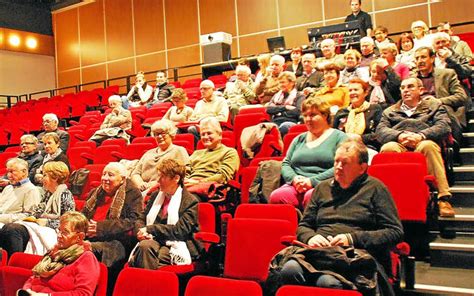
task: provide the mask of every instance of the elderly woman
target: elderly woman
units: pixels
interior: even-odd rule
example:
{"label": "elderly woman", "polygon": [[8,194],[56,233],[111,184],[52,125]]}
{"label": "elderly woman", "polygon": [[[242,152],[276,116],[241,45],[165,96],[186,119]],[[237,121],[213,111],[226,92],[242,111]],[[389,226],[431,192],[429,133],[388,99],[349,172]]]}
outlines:
{"label": "elderly woman", "polygon": [[237,152],[234,148],[227,147],[221,143],[222,137],[222,130],[218,120],[214,117],[208,117],[200,121],[200,136],[205,149],[197,150],[191,155],[189,165],[184,183],[187,188],[205,182],[209,182],[226,183],[233,178],[239,167],[239,158]]}
{"label": "elderly woman", "polygon": [[62,162],[56,162],[52,161],[45,164],[43,170],[44,175],[43,180],[44,193],[41,202],[27,212],[23,213],[24,217],[23,221],[19,221],[5,225],[0,232],[0,245],[10,254],[17,252],[22,252],[43,255],[55,245],[57,238],[56,231],[59,226],[59,219],[62,214],[74,210],[75,206],[72,194],[64,183],[66,182],[69,175],[69,168]]}
{"label": "elderly woman", "polygon": [[379,149],[379,144],[376,138],[375,130],[381,118],[383,110],[379,104],[371,104],[365,100],[366,96],[368,95],[369,87],[368,83],[358,78],[355,78],[350,81],[348,86],[351,103],[348,107],[340,110],[335,114],[333,127],[342,131],[346,132],[347,135],[361,139],[365,145],[375,149]]}
{"label": "elderly woman", "polygon": [[323,72],[324,78],[325,86],[310,96],[314,97],[318,97],[322,100],[327,102],[331,106],[337,106],[337,109],[347,107],[349,104],[349,97],[347,87],[339,85],[340,72],[340,68],[334,64],[327,64],[324,68]]}
{"label": "elderly woman", "polygon": [[345,86],[347,86],[350,80],[354,78],[359,78],[365,81],[369,81],[369,72],[367,67],[360,67],[361,56],[360,52],[354,49],[347,49],[344,54],[344,58],[346,66],[340,73],[339,83]]}
{"label": "elderly woman", "polygon": [[385,59],[381,58],[371,61],[370,68],[370,78],[369,83],[370,87],[369,92],[369,102],[372,104],[380,104],[383,109],[395,103],[401,99],[401,94],[399,89],[401,84],[400,78],[393,70]]}
{"label": "elderly woman", "polygon": [[174,145],[172,141],[177,131],[177,129],[171,121],[164,119],[155,122],[151,127],[151,131],[157,143],[158,147],[147,151],[141,158],[137,164],[131,175],[131,180],[141,191],[145,193],[156,184],[158,176],[156,169],[157,164],[166,159],[173,159],[181,161],[185,164],[189,164],[189,155],[184,147]]}
{"label": "elderly woman", "polygon": [[101,179],[101,185],[90,192],[81,212],[89,219],[89,227],[85,236],[92,242],[92,250],[101,261],[109,267],[113,267],[115,271],[120,268],[126,258],[126,254],[131,248],[133,244],[130,233],[133,229],[136,220],[140,215],[143,210],[143,199],[141,193],[130,181],[126,179],[127,172],[125,167],[121,164],[116,162],[111,162],[104,168]]}
{"label": "elderly woman", "polygon": [[188,99],[185,91],[181,88],[178,88],[172,91],[171,100],[174,106],[168,109],[168,110],[163,117],[163,119],[169,120],[176,123],[189,121],[190,118],[194,110],[190,107],[185,105]]}
{"label": "elderly woman", "polygon": [[109,102],[109,106],[112,110],[105,118],[99,129],[91,136],[90,140],[97,142],[99,146],[103,141],[109,138],[124,138],[128,143],[130,136],[125,132],[132,128],[132,119],[131,112],[123,108],[121,104],[121,99],[119,95],[114,95],[109,97],[108,102]]}
{"label": "elderly woman", "polygon": [[396,45],[392,43],[388,43],[388,44],[380,46],[379,49],[381,57],[385,59],[393,70],[400,78],[402,80],[407,79],[410,74],[410,67],[402,63],[400,63],[396,61],[396,57],[398,53],[397,47]]}
{"label": "elderly woman", "polygon": [[65,152],[59,147],[60,143],[60,138],[56,133],[52,132],[51,133],[45,134],[42,139],[44,147],[46,153],[43,159],[42,165],[37,169],[35,177],[35,184],[38,185],[42,184],[43,172],[43,168],[46,163],[52,161],[60,161],[66,164],[69,170],[70,167],[68,158]]}
{"label": "elderly woman", "polygon": [[302,75],[303,70],[303,66],[301,61],[302,53],[302,48],[300,47],[296,47],[291,50],[290,59],[291,57],[291,62],[286,69],[286,71],[289,71],[294,73],[296,77],[298,77]]}
{"label": "elderly woman", "polygon": [[149,269],[157,269],[166,265],[178,265],[189,264],[198,257],[203,249],[201,245],[194,239],[193,235],[198,229],[198,199],[184,188],[184,180],[186,169],[182,163],[173,159],[166,159],[158,164],[157,169],[159,177],[158,181],[160,190],[152,195],[144,212],[136,222],[137,238],[140,241],[130,259],[130,266]]}
{"label": "elderly woman", "polygon": [[130,107],[138,107],[147,104],[152,97],[153,90],[152,86],[147,84],[143,71],[139,71],[136,76],[136,81],[134,86],[132,87],[127,95],[127,97],[122,100],[123,108],[128,109],[130,105]]}
{"label": "elderly woman", "polygon": [[414,50],[421,47],[431,47],[432,45],[432,40],[431,36],[429,32],[429,28],[426,23],[420,20],[418,20],[411,23],[411,29],[414,39],[413,37],[414,45]]}
{"label": "elderly woman", "polygon": [[302,134],[296,137],[291,144],[286,156],[283,162],[281,171],[285,184],[281,187],[272,192],[269,198],[270,202],[278,204],[284,203],[291,204],[302,210],[304,209],[311,196],[314,187],[324,180],[333,177],[334,172],[333,165],[335,152],[339,144],[347,138],[344,132],[331,128],[330,121],[330,106],[326,101],[316,97],[311,97],[303,102],[302,109],[302,113],[308,132]]}
{"label": "elderly woman", "polygon": [[19,153],[18,158],[25,160],[28,164],[30,181],[34,182],[34,178],[36,171],[41,165],[43,161],[43,157],[40,153],[38,149],[38,142],[37,138],[33,135],[29,134],[24,134],[20,139],[21,152]]}
{"label": "elderly woman", "polygon": [[286,135],[291,126],[295,125],[299,122],[301,105],[305,98],[304,94],[302,92],[298,92],[295,86],[296,81],[296,77],[294,73],[287,71],[280,73],[278,78],[279,82],[280,91],[273,96],[267,107],[267,113],[271,115],[273,121],[279,128],[280,133],[283,138]]}
{"label": "elderly woman", "polygon": [[410,70],[416,70],[416,64],[414,56],[414,44],[413,37],[408,33],[402,33],[399,38],[397,42],[397,47],[399,52],[396,58],[397,62],[405,64],[409,66]]}
{"label": "elderly woman", "polygon": [[[76,212],[67,212],[61,216],[58,231],[58,240],[56,244],[33,269],[33,275],[26,282],[22,288],[30,295],[56,295],[56,293],[63,295],[80,295],[89,296],[93,295],[97,285],[100,272],[100,267],[98,262],[91,250],[90,244],[84,240],[88,227],[88,222],[86,217],[80,213]],[[20,295],[28,295],[26,294],[17,294]]]}

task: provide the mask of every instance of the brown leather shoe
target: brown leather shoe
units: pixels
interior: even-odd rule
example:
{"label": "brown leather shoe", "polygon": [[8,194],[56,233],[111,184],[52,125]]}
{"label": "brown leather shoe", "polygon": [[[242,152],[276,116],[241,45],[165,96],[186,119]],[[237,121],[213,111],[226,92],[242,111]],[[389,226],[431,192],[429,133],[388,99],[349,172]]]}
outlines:
{"label": "brown leather shoe", "polygon": [[451,205],[448,201],[438,201],[439,212],[439,216],[442,217],[454,217],[455,215],[455,213]]}

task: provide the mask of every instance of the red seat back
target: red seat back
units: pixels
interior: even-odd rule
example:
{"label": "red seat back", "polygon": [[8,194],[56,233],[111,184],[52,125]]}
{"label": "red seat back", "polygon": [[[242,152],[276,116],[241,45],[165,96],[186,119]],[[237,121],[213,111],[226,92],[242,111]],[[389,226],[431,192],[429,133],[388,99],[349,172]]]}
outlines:
{"label": "red seat back", "polygon": [[295,233],[298,226],[298,218],[297,213],[295,207],[289,204],[242,204],[238,206],[234,215],[234,218],[241,218],[264,219],[275,219],[284,220],[290,222],[293,228],[293,230]]}
{"label": "red seat back", "polygon": [[362,294],[356,291],[348,290],[333,289],[316,287],[301,286],[291,285],[285,285],[277,290],[276,296],[297,296],[301,295],[310,296],[362,296]]}
{"label": "red seat back", "polygon": [[223,295],[230,296],[238,296],[242,295],[251,296],[258,296],[262,295],[262,290],[259,284],[253,281],[241,280],[237,280],[205,276],[193,276],[186,286],[185,296],[199,296],[203,295],[210,296],[219,296]]}
{"label": "red seat back", "polygon": [[177,275],[173,273],[153,270],[134,268],[124,268],[120,273],[117,279],[112,296],[136,296],[153,295],[174,296],[178,296],[179,292],[179,283]]}

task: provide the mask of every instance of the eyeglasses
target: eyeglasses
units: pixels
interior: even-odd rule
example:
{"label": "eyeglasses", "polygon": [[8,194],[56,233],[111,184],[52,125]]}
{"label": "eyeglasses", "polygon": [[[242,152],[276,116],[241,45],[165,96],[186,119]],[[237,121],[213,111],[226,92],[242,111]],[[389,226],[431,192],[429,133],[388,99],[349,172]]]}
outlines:
{"label": "eyeglasses", "polygon": [[19,145],[32,145],[36,143],[33,142],[23,142]]}
{"label": "eyeglasses", "polygon": [[163,138],[169,133],[165,132],[154,132],[153,135],[155,137],[159,137]]}
{"label": "eyeglasses", "polygon": [[62,230],[56,229],[56,233],[61,236],[64,237],[68,237],[72,235],[78,233],[74,231],[75,232],[70,232],[66,230]]}

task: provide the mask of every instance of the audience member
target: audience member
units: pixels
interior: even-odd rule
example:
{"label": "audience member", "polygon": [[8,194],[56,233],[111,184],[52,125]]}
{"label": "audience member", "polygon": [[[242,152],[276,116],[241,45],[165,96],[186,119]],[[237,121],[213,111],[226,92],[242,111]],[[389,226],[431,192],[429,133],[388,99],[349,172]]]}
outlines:
{"label": "audience member", "polygon": [[296,77],[293,72],[285,71],[279,75],[279,83],[280,91],[273,96],[267,107],[267,113],[271,115],[271,119],[278,127],[282,138],[286,135],[291,126],[295,125],[299,122],[301,111],[301,105],[305,98],[304,93],[298,92],[295,87]]}
{"label": "audience member", "polygon": [[[316,248],[325,248],[337,246],[358,248],[367,250],[384,268],[376,268],[380,274],[391,274],[390,249],[403,239],[403,230],[394,201],[389,191],[382,182],[375,178],[368,176],[367,172],[368,164],[368,155],[366,147],[359,141],[346,141],[336,150],[333,168],[335,178],[323,181],[317,186],[299,224],[297,231],[297,240]],[[294,258],[284,262],[280,273],[283,284],[313,285],[323,287],[339,289],[348,288],[342,281],[348,281],[338,274],[339,270],[335,268],[325,272],[311,273],[314,269],[318,269],[320,262],[312,261],[310,256],[306,257],[302,256],[300,260]],[[385,287],[384,295],[395,295],[389,283],[382,285],[379,281],[387,277],[379,276],[375,282],[379,286],[376,290],[380,293],[380,288]]]}
{"label": "audience member", "polygon": [[[327,64],[323,70],[325,86],[311,95],[311,96],[318,97],[322,100],[326,101],[330,106],[337,106],[339,108],[343,108],[349,106],[349,96],[348,92],[347,87],[339,84],[340,73],[340,69],[334,64]],[[334,113],[338,110],[332,110],[331,113]]]}
{"label": "audience member", "polygon": [[320,70],[322,71],[327,64],[334,64],[340,68],[341,69],[345,68],[344,58],[342,54],[336,54],[335,41],[332,39],[324,39],[320,44],[321,51],[323,56],[316,59],[316,67]]}
{"label": "audience member", "polygon": [[52,133],[48,133],[43,136],[42,139],[44,146],[45,153],[42,164],[38,168],[36,172],[35,179],[35,184],[40,185],[42,184],[43,174],[43,168],[46,163],[52,161],[60,161],[66,164],[69,170],[70,166],[68,158],[66,154],[59,146],[60,145],[59,141],[59,137],[56,133]]}
{"label": "audience member", "polygon": [[151,133],[157,143],[158,147],[149,150],[141,157],[131,175],[131,180],[142,192],[146,193],[151,188],[156,185],[157,179],[158,177],[156,169],[157,165],[165,159],[174,159],[182,162],[185,164],[189,164],[189,156],[185,148],[180,146],[175,145],[171,142],[176,134],[177,130],[173,123],[165,119],[157,121],[151,126]]}
{"label": "audience member", "polygon": [[393,39],[392,41],[388,36],[388,30],[386,27],[382,26],[378,26],[374,29],[374,33],[375,43],[376,48],[380,49],[380,46],[389,45],[387,44],[393,43]]}
{"label": "audience member", "polygon": [[416,64],[414,54],[415,53],[414,46],[414,42],[412,37],[411,34],[407,33],[402,33],[404,34],[401,34],[399,39],[397,43],[399,53],[396,58],[396,62],[404,64],[409,67],[412,74],[416,71]]}
{"label": "audience member", "polygon": [[26,135],[21,136],[20,141],[21,151],[17,157],[24,160],[28,162],[29,174],[29,178],[33,183],[36,171],[41,165],[43,161],[43,157],[38,150],[39,145],[38,140],[34,135],[28,134],[24,134]]}
{"label": "audience member", "polygon": [[175,123],[185,122],[189,121],[192,115],[193,111],[191,107],[185,105],[188,99],[185,91],[181,88],[177,88],[172,91],[171,99],[173,106],[168,109],[163,118],[171,121]]}
{"label": "audience member", "polygon": [[452,128],[453,135],[458,141],[462,136],[462,127],[466,126],[466,117],[465,110],[469,102],[469,98],[460,83],[454,70],[448,69],[440,69],[434,67],[435,55],[434,51],[428,47],[421,47],[416,50],[415,57],[418,69],[418,78],[420,78],[423,84],[423,97],[431,95],[435,97],[441,101],[448,111],[452,122],[451,128]]}
{"label": "audience member", "polygon": [[279,74],[283,71],[283,67],[285,63],[285,58],[279,55],[273,55],[270,60],[270,66],[266,70],[266,74],[262,78],[262,79],[255,83],[255,93],[258,99],[259,103],[264,104],[268,103],[271,99],[275,93],[279,91],[278,78]]}
{"label": "audience member", "polygon": [[257,58],[259,69],[257,74],[255,78],[255,84],[259,84],[263,77],[267,76],[267,70],[270,64],[271,54],[259,54]]}
{"label": "audience member", "polygon": [[221,143],[222,137],[222,130],[217,118],[213,117],[209,117],[202,120],[199,125],[201,139],[205,148],[200,150],[195,150],[190,159],[190,163],[187,169],[186,177],[184,180],[184,184],[187,188],[196,185],[200,183],[209,182],[226,183],[234,177],[239,167],[240,161],[237,152],[234,148],[227,147]]}
{"label": "audience member", "polygon": [[289,71],[294,73],[296,77],[298,77],[302,75],[303,67],[301,58],[302,56],[302,51],[301,47],[296,47],[291,50],[290,58],[291,56],[291,62],[286,69],[286,71]]}
{"label": "audience member", "polygon": [[454,34],[451,28],[451,26],[449,22],[443,22],[439,24],[437,28],[438,32],[442,32],[446,33],[450,36],[451,48],[455,53],[462,55],[470,59],[473,57],[471,49],[467,43],[459,38],[458,36],[454,36]]}
{"label": "audience member", "polygon": [[238,113],[241,107],[250,104],[255,103],[256,96],[253,90],[255,85],[250,77],[251,73],[250,67],[246,66],[240,65],[236,67],[236,73],[237,79],[233,82],[227,82],[225,90],[223,94],[224,97],[227,101],[228,106],[229,104],[231,119],[233,120]]}
{"label": "audience member", "polygon": [[93,134],[89,140],[96,142],[99,145],[104,141],[110,138],[122,138],[129,142],[130,137],[126,131],[131,129],[132,125],[132,119],[131,112],[127,110],[122,107],[122,101],[119,95],[113,95],[108,98],[109,106],[112,110],[105,118],[99,129]]}
{"label": "audience member", "polygon": [[361,30],[360,34],[362,35],[360,36],[369,36],[369,38],[372,34],[372,22],[371,18],[369,14],[361,10],[362,1],[360,0],[350,0],[350,4],[352,12],[351,14],[346,17],[345,22],[355,21],[359,21]]}
{"label": "audience member", "polygon": [[210,80],[205,80],[200,83],[201,99],[196,104],[193,113],[190,118],[191,121],[199,121],[206,117],[215,116],[218,120],[223,122],[227,122],[229,114],[229,110],[227,102],[218,92],[215,92],[215,88],[214,83]]}
{"label": "audience member", "polygon": [[59,121],[57,116],[52,113],[48,113],[43,115],[43,124],[44,132],[39,133],[37,138],[39,142],[39,150],[43,155],[44,151],[44,147],[42,139],[45,134],[53,132],[59,135],[60,142],[60,147],[62,151],[66,152],[68,148],[69,144],[69,134],[65,131],[58,129],[58,125]]}
{"label": "audience member", "polygon": [[97,260],[91,251],[90,243],[84,240],[88,227],[88,222],[85,216],[77,212],[68,212],[60,217],[60,225],[58,231],[58,241],[54,248],[44,256],[42,260],[33,268],[33,275],[23,284],[23,289],[30,295],[53,295],[57,294],[93,296],[97,286],[100,273],[100,267]]}
{"label": "audience member", "polygon": [[375,44],[372,38],[368,37],[362,37],[360,41],[361,55],[362,55],[360,63],[360,67],[368,67],[373,60],[377,58],[378,54],[376,54],[375,49]]}
{"label": "audience member", "polygon": [[200,256],[203,250],[202,245],[194,239],[194,235],[198,230],[198,199],[186,190],[184,183],[186,168],[183,164],[173,159],[165,159],[157,165],[159,191],[153,194],[140,218],[136,221],[137,238],[139,242],[129,261],[129,266],[154,270],[167,265],[177,265],[190,264]]}
{"label": "audience member", "polygon": [[47,162],[44,167],[44,172],[43,185],[44,193],[41,202],[27,211],[23,212],[24,220],[11,223],[5,225],[0,231],[0,244],[10,255],[16,252],[24,252],[34,254],[43,255],[49,250],[53,248],[57,241],[56,231],[59,226],[59,220],[61,215],[69,211],[73,211],[75,207],[73,196],[65,184],[69,175],[69,170],[63,162]]}
{"label": "audience member", "polygon": [[401,95],[399,89],[401,80],[397,74],[393,70],[385,59],[381,58],[371,61],[370,68],[370,81],[369,79],[370,91],[369,102],[372,104],[379,104],[384,109],[400,100]]}
{"label": "audience member", "polygon": [[18,158],[13,158],[6,161],[7,175],[9,183],[0,194],[0,228],[6,223],[11,223],[24,218],[24,213],[29,211],[41,201],[41,197],[38,188],[31,183],[28,177],[28,164],[25,160]]}
{"label": "audience member", "polygon": [[304,209],[312,194],[312,189],[322,181],[332,177],[334,172],[332,165],[334,161],[334,157],[337,146],[347,137],[343,132],[331,128],[331,122],[330,105],[324,100],[317,97],[312,97],[305,100],[302,105],[302,113],[304,122],[309,131],[301,134],[294,139],[289,148],[286,156],[283,161],[281,173],[285,184],[271,193],[269,198],[269,202],[279,204],[290,204],[301,210]]}
{"label": "audience member", "polygon": [[426,24],[426,23],[420,20],[419,20],[412,22],[411,27],[412,35],[413,33],[414,49],[416,50],[421,47],[431,47],[432,43],[431,36],[429,32],[429,28]]}
{"label": "audience member", "polygon": [[[92,250],[96,257],[109,268],[109,279],[114,279],[123,266],[131,249],[135,243],[132,233],[136,221],[143,211],[143,199],[141,193],[130,181],[126,179],[127,172],[125,167],[121,164],[116,162],[111,162],[105,166],[102,174],[101,185],[90,192],[84,205],[82,212],[89,221],[86,237],[92,243]],[[113,282],[110,283],[113,288]]]}
{"label": "audience member", "polygon": [[341,109],[335,114],[333,127],[345,132],[350,137],[362,140],[365,145],[373,149],[378,150],[379,146],[376,136],[376,128],[381,118],[383,110],[381,106],[377,104],[371,104],[364,99],[368,96],[369,88],[369,84],[359,78],[355,78],[350,80],[348,87],[351,104],[347,108]]}
{"label": "audience member", "polygon": [[369,72],[368,67],[360,67],[361,58],[362,58],[361,54],[357,50],[353,49],[347,49],[344,54],[344,58],[346,67],[340,72],[340,76],[339,83],[345,86],[348,85],[349,81],[354,78],[359,78],[365,81],[369,81]]}
{"label": "audience member", "polygon": [[170,84],[168,80],[168,78],[165,73],[160,71],[156,73],[156,84],[154,88],[154,92],[153,99],[147,104],[147,108],[149,108],[153,105],[157,103],[167,102],[170,101],[172,93],[175,88],[174,85]]}
{"label": "audience member", "polygon": [[389,43],[387,44],[379,47],[381,58],[383,58],[387,61],[389,65],[393,70],[400,78],[402,81],[410,76],[410,68],[406,65],[402,63],[400,63],[396,61],[396,57],[398,53],[397,47],[394,43]]}
{"label": "audience member", "polygon": [[395,151],[396,152],[415,151],[423,153],[426,157],[428,169],[428,173],[435,176],[438,186],[439,214],[443,217],[449,217],[454,216],[454,211],[449,202],[450,194],[439,143],[447,137],[450,131],[450,120],[446,111],[441,101],[434,98],[429,98],[421,99],[421,95],[423,91],[423,85],[421,80],[417,78],[408,78],[403,81],[400,88],[402,93],[402,100],[385,110],[377,129],[378,140],[382,145],[381,152]]}
{"label": "audience member", "polygon": [[303,71],[301,76],[297,78],[296,83],[296,87],[298,91],[302,91],[304,94],[306,96],[322,87],[323,80],[323,76],[322,72],[316,69],[316,59],[315,55],[311,53],[308,53],[302,56]]}
{"label": "audience member", "polygon": [[139,71],[136,76],[135,85],[131,87],[131,88],[126,98],[123,98],[123,108],[127,109],[130,107],[136,107],[146,105],[152,97],[153,87],[147,83],[145,77],[144,72]]}

